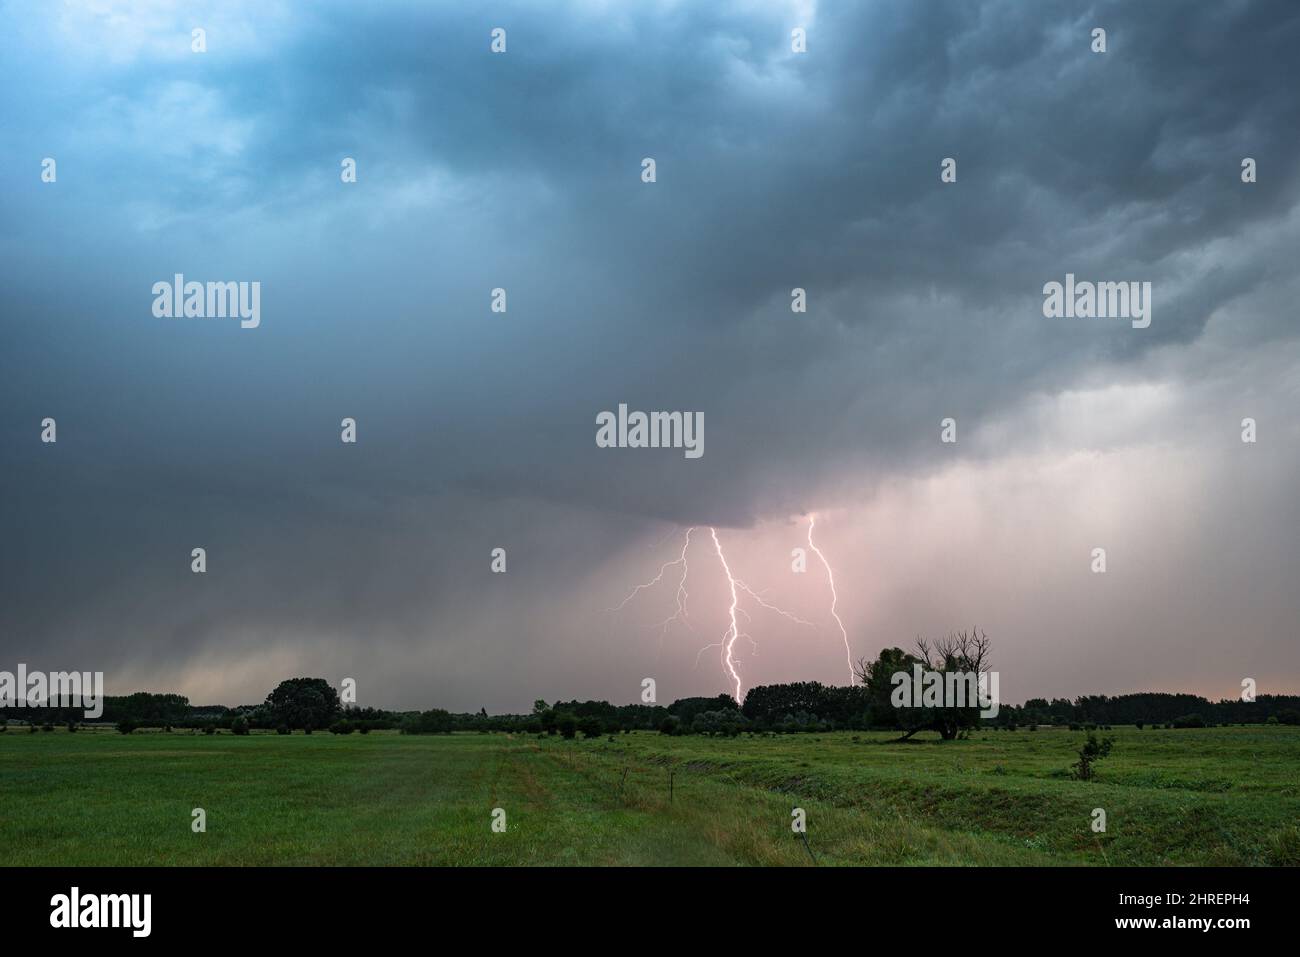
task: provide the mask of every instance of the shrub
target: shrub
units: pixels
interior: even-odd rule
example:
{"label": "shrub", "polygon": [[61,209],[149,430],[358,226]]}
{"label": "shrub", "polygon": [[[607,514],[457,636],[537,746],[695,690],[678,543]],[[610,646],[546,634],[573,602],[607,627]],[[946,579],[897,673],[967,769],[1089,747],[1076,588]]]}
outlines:
{"label": "shrub", "polygon": [[570,714],[565,714],[558,719],[557,724],[560,734],[566,739],[573,739],[576,735],[578,728],[578,723],[576,718]]}
{"label": "shrub", "polygon": [[1094,763],[1110,755],[1113,743],[1111,738],[1104,738],[1099,744],[1094,733],[1089,733],[1085,743],[1078,753],[1080,758],[1071,768],[1073,777],[1078,780],[1092,780],[1095,776]]}
{"label": "shrub", "polygon": [[1266,719],[1266,724],[1271,725],[1276,725],[1280,724],[1279,716],[1275,715],[1271,715]]}
{"label": "shrub", "polygon": [[131,734],[138,726],[135,721],[129,719],[125,719],[118,722],[117,729],[121,734]]}
{"label": "shrub", "polygon": [[286,725],[282,724],[276,728],[276,733],[279,735],[290,735],[291,731]]}
{"label": "shrub", "polygon": [[250,730],[250,726],[246,717],[240,715],[231,722],[231,730],[233,734],[244,736],[249,734]]}
{"label": "shrub", "polygon": [[1206,727],[1206,722],[1199,714],[1190,714],[1175,718],[1171,726],[1174,728],[1202,728]]}
{"label": "shrub", "polygon": [[336,735],[347,735],[352,733],[355,729],[351,723],[344,718],[332,724],[329,728],[329,732]]}
{"label": "shrub", "polygon": [[207,735],[213,735],[216,731],[216,725],[212,722],[207,722],[203,727],[203,733]]}
{"label": "shrub", "polygon": [[78,730],[78,726],[75,720],[70,720],[67,725],[67,729],[70,733],[74,733]]}

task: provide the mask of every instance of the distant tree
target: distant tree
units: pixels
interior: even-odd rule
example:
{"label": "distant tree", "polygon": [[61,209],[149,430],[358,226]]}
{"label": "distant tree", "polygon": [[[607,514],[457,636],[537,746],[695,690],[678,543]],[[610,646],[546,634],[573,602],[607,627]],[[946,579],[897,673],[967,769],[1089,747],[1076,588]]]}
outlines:
{"label": "distant tree", "polygon": [[127,735],[132,733],[138,727],[135,721],[129,719],[125,719],[118,722],[116,728],[122,734]]}
{"label": "distant tree", "polygon": [[589,716],[581,719],[578,725],[578,729],[584,737],[588,739],[600,736],[603,732],[603,723],[597,718],[593,716]]}
{"label": "distant tree", "polygon": [[231,730],[234,735],[245,736],[250,733],[250,725],[248,720],[245,716],[241,715],[234,718],[231,723]]}
{"label": "distant tree", "polygon": [[557,726],[560,734],[566,739],[572,739],[575,737],[578,727],[577,719],[572,715],[566,713],[559,716],[557,722]]}
{"label": "distant tree", "polygon": [[1206,727],[1206,721],[1200,714],[1189,714],[1175,718],[1172,723],[1172,727],[1181,729],[1190,728],[1202,728]]}
{"label": "distant tree", "polygon": [[296,678],[283,681],[267,697],[264,707],[270,722],[303,729],[328,727],[338,716],[342,709],[338,692],[324,678]]}
{"label": "distant tree", "polygon": [[442,709],[432,709],[421,713],[409,715],[401,722],[400,729],[402,734],[418,734],[451,733],[455,727],[453,716],[448,712]]}

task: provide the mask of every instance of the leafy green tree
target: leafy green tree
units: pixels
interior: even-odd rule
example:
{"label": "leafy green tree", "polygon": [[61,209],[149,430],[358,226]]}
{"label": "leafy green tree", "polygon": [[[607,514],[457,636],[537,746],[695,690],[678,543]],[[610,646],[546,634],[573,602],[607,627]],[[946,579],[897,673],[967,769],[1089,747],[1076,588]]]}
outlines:
{"label": "leafy green tree", "polygon": [[324,678],[295,678],[283,681],[268,695],[264,706],[271,724],[286,724],[289,728],[301,728],[305,730],[328,727],[342,711],[339,693]]}

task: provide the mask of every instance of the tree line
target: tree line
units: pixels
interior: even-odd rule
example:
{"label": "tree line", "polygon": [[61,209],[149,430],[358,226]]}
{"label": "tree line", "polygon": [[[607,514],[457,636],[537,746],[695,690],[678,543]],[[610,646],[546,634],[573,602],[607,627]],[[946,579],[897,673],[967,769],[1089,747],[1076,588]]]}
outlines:
{"label": "tree line", "polygon": [[[1000,705],[996,718],[981,718],[977,708],[894,707],[890,677],[923,659],[893,647],[883,651],[875,661],[859,662],[859,684],[850,687],[801,682],[755,686],[739,704],[731,695],[680,698],[665,706],[654,704],[616,705],[604,700],[536,702],[529,714],[454,713],[446,710],[396,711],[343,705],[338,692],[323,678],[293,678],[280,683],[261,704],[234,707],[193,705],[182,695],[144,693],[105,698],[102,720],[126,730],[149,727],[244,733],[252,729],[343,733],[396,730],[412,734],[491,731],[589,737],[634,731],[656,731],[668,734],[736,735],[745,732],[797,733],[842,730],[895,730],[905,737],[926,729],[951,739],[974,729],[1035,728],[1040,725],[1067,725],[1085,728],[1118,724],[1187,727],[1267,723],[1300,724],[1300,696],[1260,695],[1253,701],[1226,699],[1215,702],[1196,695],[1147,692],[1114,696],[1088,695],[1072,699],[1033,698],[1020,705]],[[78,724],[83,720],[81,708],[3,708],[0,719],[44,724]],[[940,670],[980,665],[962,655],[960,642],[945,647],[949,655],[925,659]]]}

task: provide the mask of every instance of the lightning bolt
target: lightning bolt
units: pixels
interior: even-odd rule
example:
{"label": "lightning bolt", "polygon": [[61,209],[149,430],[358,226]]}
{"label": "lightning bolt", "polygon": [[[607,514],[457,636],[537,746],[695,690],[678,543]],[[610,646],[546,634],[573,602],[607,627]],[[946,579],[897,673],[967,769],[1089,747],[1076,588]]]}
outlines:
{"label": "lightning bolt", "polygon": [[735,682],[735,698],[737,702],[742,701],[742,681],[736,669],[733,654],[734,644],[740,635],[737,622],[738,592],[738,584],[724,555],[715,527],[710,530],[717,554],[729,582],[730,590],[730,605],[728,610],[730,621],[729,630],[724,634],[722,656],[724,665]]}
{"label": "lightning bolt", "polygon": [[830,611],[841,632],[845,647],[849,673],[849,682],[851,686],[855,679],[853,668],[852,654],[847,632],[842,621],[837,613],[837,603],[838,599],[832,570],[825,556],[813,541],[813,530],[815,523],[815,513],[810,513],[808,532],[808,543],[810,547],[817,555],[825,568],[832,597]]}
{"label": "lightning bolt", "polygon": [[687,529],[679,558],[662,564],[657,575],[649,581],[636,585],[618,605],[608,610],[613,613],[622,610],[637,594],[662,582],[669,568],[680,565],[682,570],[676,589],[676,609],[672,615],[660,623],[660,646],[662,650],[662,641],[670,626],[675,620],[690,627],[686,612],[686,602],[689,596],[686,587],[686,582],[689,571],[687,560],[687,552],[695,527],[691,527]]}
{"label": "lightning bolt", "polygon": [[[754,638],[740,629],[738,616],[743,615],[748,622],[751,616],[740,604],[741,593],[745,594],[761,607],[777,614],[796,624],[816,628],[815,624],[788,612],[764,598],[762,594],[734,576],[722,547],[715,527],[709,528],[715,551],[728,582],[730,597],[727,613],[729,624],[720,641],[706,645],[697,653],[696,666],[705,651],[716,648],[721,650],[721,658],[724,671],[734,684],[736,700],[740,702],[743,687],[734,652],[735,643],[742,637],[754,644]],[[687,556],[692,534],[697,528],[693,526],[687,529],[681,552],[677,558],[663,563],[654,577],[633,587],[619,604],[607,611],[619,612],[643,591],[650,589],[664,582],[670,568],[680,566],[681,572],[675,592],[676,611],[660,624],[660,649],[669,627],[675,622],[691,627],[686,612],[686,603],[689,596],[686,585],[689,574]]]}

